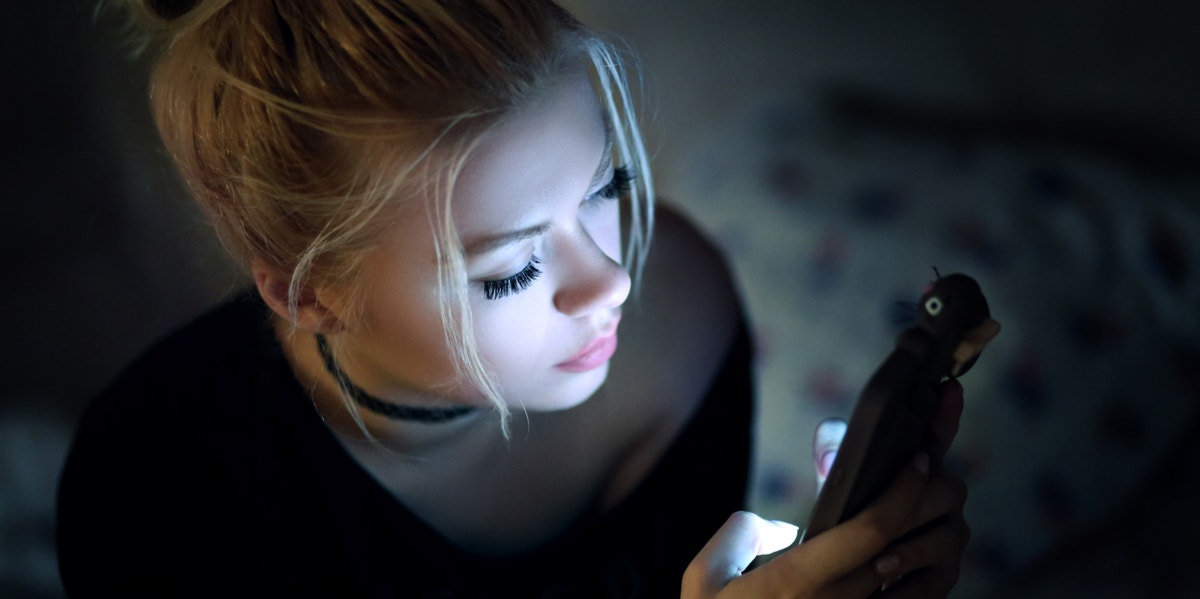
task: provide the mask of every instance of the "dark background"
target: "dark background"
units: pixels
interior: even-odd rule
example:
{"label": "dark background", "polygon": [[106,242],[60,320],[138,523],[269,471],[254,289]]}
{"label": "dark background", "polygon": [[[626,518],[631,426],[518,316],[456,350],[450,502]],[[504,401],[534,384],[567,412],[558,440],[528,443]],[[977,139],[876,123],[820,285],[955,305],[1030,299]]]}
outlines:
{"label": "dark background", "polygon": [[[132,57],[118,18],[98,13],[93,1],[12,2],[0,24],[0,131],[2,135],[0,237],[0,311],[5,317],[0,369],[0,597],[58,597],[53,557],[53,488],[72,427],[85,401],[154,338],[210,305],[242,282],[183,193],[158,144],[145,103],[146,61]],[[1156,170],[1194,172],[1200,148],[1200,10],[1184,0],[1159,3],[1032,1],[855,5],[833,1],[573,1],[565,3],[586,22],[624,35],[644,57],[656,100],[655,125],[647,135],[655,149],[660,188],[668,194],[678,186],[680,150],[701,135],[703,126],[749,95],[811,91],[824,110],[898,128],[1040,138],[1092,148]]]}

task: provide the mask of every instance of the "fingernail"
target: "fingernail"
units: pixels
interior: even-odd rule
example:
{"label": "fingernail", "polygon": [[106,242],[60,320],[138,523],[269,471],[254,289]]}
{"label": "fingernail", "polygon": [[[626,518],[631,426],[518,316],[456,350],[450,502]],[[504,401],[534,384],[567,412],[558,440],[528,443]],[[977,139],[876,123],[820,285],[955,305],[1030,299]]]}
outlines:
{"label": "fingernail", "polygon": [[929,455],[922,451],[923,452],[918,452],[913,461],[913,465],[923,474],[928,474],[930,462],[929,461]]}
{"label": "fingernail", "polygon": [[887,575],[900,566],[900,559],[898,555],[894,553],[890,553],[877,559],[875,564],[877,572],[882,575]]}
{"label": "fingernail", "polygon": [[790,532],[796,532],[800,529],[798,526],[784,521],[778,520],[769,520],[769,522],[776,526],[781,528]]}
{"label": "fingernail", "polygon": [[820,472],[821,476],[827,477],[831,470],[834,462],[837,456],[837,451],[830,451],[821,455],[820,460]]}

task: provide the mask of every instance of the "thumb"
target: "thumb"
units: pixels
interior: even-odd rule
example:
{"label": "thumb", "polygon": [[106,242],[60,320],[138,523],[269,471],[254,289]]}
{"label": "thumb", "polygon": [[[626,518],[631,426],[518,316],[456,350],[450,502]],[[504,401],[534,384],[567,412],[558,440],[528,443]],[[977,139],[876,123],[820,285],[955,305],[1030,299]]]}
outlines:
{"label": "thumb", "polygon": [[794,544],[798,535],[798,527],[788,523],[764,519],[750,512],[740,511],[733,514],[708,542],[687,568],[683,581],[683,597],[710,597],[745,570],[757,556],[776,552]]}
{"label": "thumb", "polygon": [[817,488],[819,492],[828,476],[848,427],[846,420],[834,418],[828,418],[819,423],[813,436],[813,457],[817,480]]}

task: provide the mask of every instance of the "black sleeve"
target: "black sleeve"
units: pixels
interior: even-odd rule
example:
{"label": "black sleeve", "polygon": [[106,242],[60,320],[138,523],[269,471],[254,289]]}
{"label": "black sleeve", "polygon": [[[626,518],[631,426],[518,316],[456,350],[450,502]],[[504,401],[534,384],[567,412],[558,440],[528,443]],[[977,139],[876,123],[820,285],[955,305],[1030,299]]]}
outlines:
{"label": "black sleeve", "polygon": [[295,480],[280,434],[253,400],[256,390],[250,379],[259,375],[251,344],[231,342],[211,319],[151,350],[88,406],[80,422],[60,478],[57,499],[57,550],[62,583],[70,597],[290,596],[308,594],[322,559],[300,543],[311,534],[294,526],[296,510],[278,498],[296,493],[281,480]]}
{"label": "black sleeve", "polygon": [[[224,467],[217,451],[213,456],[212,440],[196,435],[191,423],[168,410],[136,401],[137,410],[108,405],[113,396],[132,391],[120,386],[89,409],[81,423],[60,479],[57,510],[57,549],[63,585],[70,597],[132,597],[225,596],[253,590],[246,585],[277,586],[267,582],[274,575],[253,553],[257,535],[250,521],[256,509],[247,503],[244,484]],[[169,402],[176,398],[162,397],[160,401]]]}

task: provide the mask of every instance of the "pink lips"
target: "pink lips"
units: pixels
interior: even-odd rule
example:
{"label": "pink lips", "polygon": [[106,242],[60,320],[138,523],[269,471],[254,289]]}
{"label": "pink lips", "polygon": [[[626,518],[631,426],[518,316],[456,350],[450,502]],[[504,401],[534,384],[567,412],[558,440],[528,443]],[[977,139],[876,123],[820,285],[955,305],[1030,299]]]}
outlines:
{"label": "pink lips", "polygon": [[616,351],[617,345],[617,334],[615,327],[610,333],[595,339],[582,348],[579,352],[566,361],[555,365],[555,368],[568,372],[579,373],[592,370],[606,363]]}

